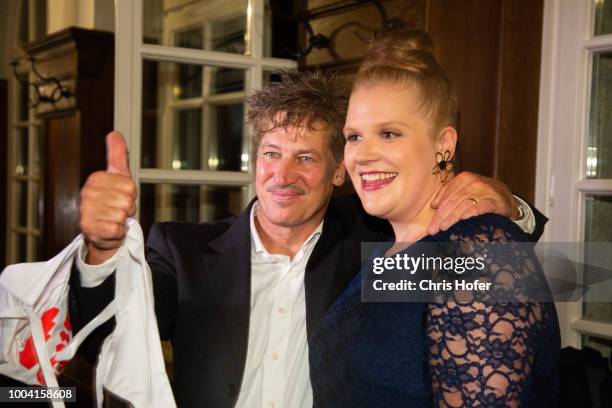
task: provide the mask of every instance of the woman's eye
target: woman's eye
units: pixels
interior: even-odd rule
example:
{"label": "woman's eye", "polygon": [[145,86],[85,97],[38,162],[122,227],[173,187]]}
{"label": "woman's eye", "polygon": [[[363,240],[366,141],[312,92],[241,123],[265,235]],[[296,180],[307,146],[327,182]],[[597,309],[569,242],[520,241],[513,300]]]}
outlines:
{"label": "woman's eye", "polygon": [[345,138],[347,143],[348,142],[354,142],[360,140],[360,136],[355,134],[350,134],[352,135],[347,135]]}
{"label": "woman's eye", "polygon": [[382,134],[383,138],[389,139],[390,138],[394,138],[400,136],[400,134],[396,132],[390,131],[383,131]]}

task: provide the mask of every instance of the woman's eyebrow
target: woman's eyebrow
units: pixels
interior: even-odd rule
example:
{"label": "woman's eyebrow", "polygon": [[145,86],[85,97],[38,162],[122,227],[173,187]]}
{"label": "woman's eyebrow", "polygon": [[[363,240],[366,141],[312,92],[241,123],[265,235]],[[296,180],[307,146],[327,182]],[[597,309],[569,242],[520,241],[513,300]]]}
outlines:
{"label": "woman's eyebrow", "polygon": [[410,127],[407,123],[396,121],[390,121],[386,122],[383,122],[376,125],[379,127],[390,127],[397,126],[406,127]]}

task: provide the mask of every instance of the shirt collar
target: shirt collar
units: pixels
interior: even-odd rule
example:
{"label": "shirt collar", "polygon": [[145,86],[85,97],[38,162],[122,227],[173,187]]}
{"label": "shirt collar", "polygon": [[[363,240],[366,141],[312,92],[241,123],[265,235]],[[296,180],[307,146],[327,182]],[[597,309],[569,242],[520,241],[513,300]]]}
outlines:
{"label": "shirt collar", "polygon": [[[255,219],[259,205],[258,206],[258,201],[255,201],[252,206],[250,214],[250,228],[251,236],[252,248],[256,253],[261,254],[269,254],[262,242],[257,230],[255,222]],[[306,247],[316,240],[320,236],[322,232],[323,224],[323,220],[321,222],[308,238],[303,243],[300,250]]]}

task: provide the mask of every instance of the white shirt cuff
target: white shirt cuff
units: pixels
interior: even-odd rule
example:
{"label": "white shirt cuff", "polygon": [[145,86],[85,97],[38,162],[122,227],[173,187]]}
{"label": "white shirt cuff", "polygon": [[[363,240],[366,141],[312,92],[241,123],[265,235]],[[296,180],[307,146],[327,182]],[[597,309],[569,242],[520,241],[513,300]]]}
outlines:
{"label": "white shirt cuff", "polygon": [[535,216],[530,206],[522,199],[515,195],[514,196],[522,207],[524,211],[525,215],[522,219],[514,221],[525,233],[530,234],[534,232],[536,224]]}
{"label": "white shirt cuff", "polygon": [[110,258],[103,263],[98,265],[94,265],[86,264],[85,262],[87,251],[87,246],[84,241],[76,254],[76,261],[80,276],[81,286],[89,288],[95,287],[99,285],[115,271],[117,263],[117,257],[118,251]]}

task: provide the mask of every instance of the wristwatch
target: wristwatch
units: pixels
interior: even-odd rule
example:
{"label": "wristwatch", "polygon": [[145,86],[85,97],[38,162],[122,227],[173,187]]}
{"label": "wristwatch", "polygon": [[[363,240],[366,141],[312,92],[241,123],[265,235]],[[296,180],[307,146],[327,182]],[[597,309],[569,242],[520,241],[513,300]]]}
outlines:
{"label": "wristwatch", "polygon": [[517,200],[517,206],[515,212],[515,220],[513,221],[522,221],[526,216],[526,211],[521,200]]}

